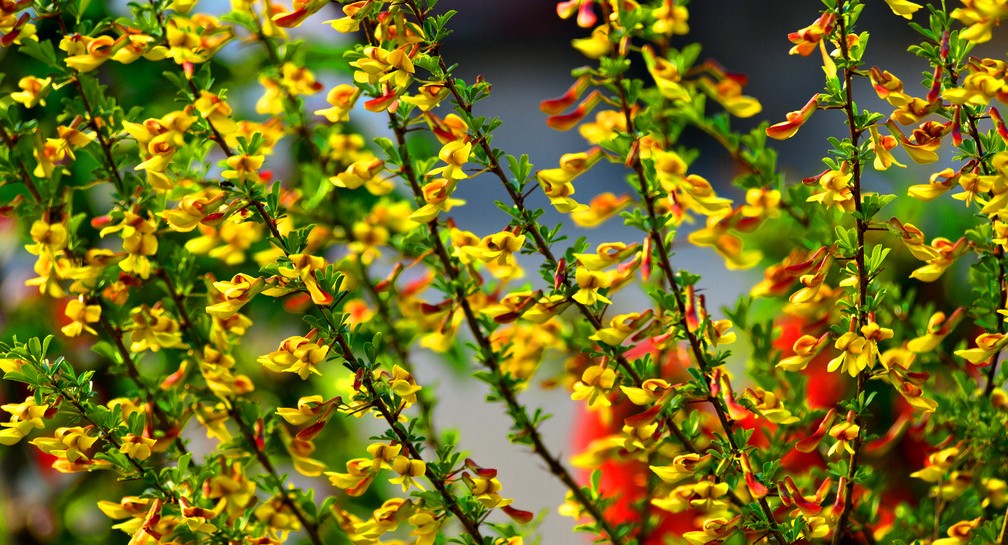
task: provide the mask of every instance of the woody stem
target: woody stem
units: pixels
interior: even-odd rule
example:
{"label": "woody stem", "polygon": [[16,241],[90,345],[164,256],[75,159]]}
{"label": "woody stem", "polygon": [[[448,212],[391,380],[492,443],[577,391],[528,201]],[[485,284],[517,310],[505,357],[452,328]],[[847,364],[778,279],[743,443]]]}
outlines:
{"label": "woody stem", "polygon": [[[858,278],[858,288],[855,322],[858,330],[867,323],[867,299],[869,279],[865,263],[865,235],[868,225],[864,218],[861,188],[861,175],[862,167],[859,156],[855,151],[851,159],[852,176],[851,189],[855,206],[857,247],[855,251],[855,260]],[[852,443],[852,450],[849,459],[843,506],[833,533],[831,545],[839,545],[848,531],[847,526],[853,507],[854,497],[855,476],[858,468],[858,457],[863,443],[865,423],[860,410],[855,416],[855,422],[858,426],[857,434]],[[852,81],[855,73],[848,63],[844,70],[844,79],[845,101],[842,108],[846,115],[852,147],[856,151],[861,133],[857,126],[852,86]],[[844,0],[840,0],[837,4],[839,47],[844,60],[850,61],[850,54],[846,38],[848,32],[844,15]],[[859,372],[856,381],[855,399],[861,400],[870,372],[867,368]]]}

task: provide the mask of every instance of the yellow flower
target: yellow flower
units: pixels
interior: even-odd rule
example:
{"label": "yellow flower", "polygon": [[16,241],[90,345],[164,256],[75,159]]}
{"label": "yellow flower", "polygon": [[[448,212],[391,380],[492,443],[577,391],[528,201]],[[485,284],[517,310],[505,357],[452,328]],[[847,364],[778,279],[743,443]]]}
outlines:
{"label": "yellow flower", "polygon": [[204,533],[211,534],[217,531],[217,526],[207,521],[214,519],[221,514],[226,506],[224,502],[218,502],[217,506],[212,509],[189,505],[183,496],[179,500],[179,504],[181,508],[182,519],[190,531],[197,533]]}
{"label": "yellow flower", "polygon": [[674,513],[679,513],[690,507],[707,510],[715,510],[723,508],[728,504],[723,498],[728,492],[729,488],[728,484],[724,482],[715,483],[710,480],[704,480],[697,483],[680,485],[674,489],[665,497],[661,497],[651,500],[652,504],[661,509]]}
{"label": "yellow flower", "polygon": [[285,28],[294,28],[298,26],[307,18],[318,11],[328,3],[326,0],[293,0],[292,11],[288,12],[277,13],[272,17],[272,21],[279,26]]}
{"label": "yellow flower", "polygon": [[347,249],[353,254],[359,255],[361,260],[365,264],[369,264],[375,259],[381,255],[379,248],[388,243],[389,237],[389,233],[387,228],[379,224],[368,221],[362,221],[354,224],[352,228],[353,241],[347,245]]}
{"label": "yellow flower", "polygon": [[465,204],[464,200],[451,198],[458,181],[442,178],[438,178],[427,183],[423,187],[423,194],[426,204],[415,211],[409,216],[410,220],[420,223],[427,223],[435,219],[441,211],[449,211],[453,206]]}
{"label": "yellow flower", "polygon": [[966,238],[964,236],[954,243],[942,237],[932,239],[931,245],[925,247],[936,256],[927,260],[927,265],[914,270],[909,277],[925,282],[934,282],[960,257],[968,251]]}
{"label": "yellow flower", "polygon": [[585,172],[601,159],[603,151],[599,148],[592,148],[586,152],[570,153],[561,156],[558,168],[541,170],[536,175],[544,192],[556,209],[562,213],[585,211],[589,208],[579,203],[569,197],[575,192],[571,180]]}
{"label": "yellow flower", "polygon": [[986,496],[983,501],[982,506],[986,507],[991,504],[995,509],[1002,509],[1008,502],[1008,482],[997,478],[984,478],[981,482],[986,492]]}
{"label": "yellow flower", "polygon": [[578,400],[587,399],[589,406],[593,406],[597,403],[604,407],[608,407],[612,404],[606,396],[614,386],[617,378],[615,373],[612,369],[596,365],[587,368],[583,373],[580,381],[574,384],[574,391],[571,396],[571,400]]}
{"label": "yellow flower", "polygon": [[282,497],[277,495],[264,502],[261,503],[254,509],[253,514],[258,522],[265,525],[269,528],[270,532],[277,533],[282,536],[286,536],[290,532],[295,532],[301,530],[301,524],[299,520],[292,512],[289,503]]}
{"label": "yellow flower", "polygon": [[665,98],[675,102],[689,102],[691,93],[681,84],[680,68],[665,58],[657,57],[650,46],[644,46],[641,50],[648,70],[655,82],[658,89]]}
{"label": "yellow flower", "polygon": [[960,187],[965,191],[952,195],[953,199],[964,201],[967,206],[970,206],[974,200],[981,202],[987,198],[989,192],[993,190],[995,186],[999,184],[998,176],[994,175],[987,176],[978,174],[973,172],[964,172],[960,175],[956,176],[959,182]]}
{"label": "yellow flower", "polygon": [[715,79],[702,77],[697,80],[698,87],[705,92],[726,109],[731,115],[742,118],[752,117],[762,111],[762,106],[756,98],[742,94],[742,82],[735,78],[729,77],[719,68],[714,65],[708,65],[707,70],[715,75]]}
{"label": "yellow flower", "polygon": [[48,255],[54,255],[67,247],[69,236],[66,225],[61,222],[56,222],[50,223],[46,218],[34,221],[30,230],[30,235],[35,244],[26,245],[25,248],[29,253],[36,255],[41,255],[44,253]]}
{"label": "yellow flower", "polygon": [[906,19],[911,19],[913,14],[924,6],[907,0],[885,0],[887,4],[893,13]]}
{"label": "yellow flower", "polygon": [[250,155],[242,153],[233,155],[229,157],[224,161],[229,167],[221,172],[221,177],[226,180],[230,180],[239,183],[251,181],[255,182],[259,181],[259,176],[258,171],[264,161],[264,157],[262,154]]}
{"label": "yellow flower", "polygon": [[597,59],[606,55],[611,51],[612,43],[609,39],[609,27],[606,25],[599,25],[593,29],[591,35],[587,38],[573,39],[570,44],[577,50],[590,59]]}
{"label": "yellow flower", "polygon": [[789,302],[797,305],[815,302],[817,296],[824,285],[824,281],[830,270],[833,260],[825,247],[815,253],[810,259],[803,263],[788,268],[803,271],[810,271],[799,276],[799,281],[803,286],[789,297]]}
{"label": "yellow flower", "polygon": [[296,409],[281,407],[277,409],[276,413],[293,426],[303,426],[310,423],[314,423],[327,414],[332,407],[331,403],[325,402],[321,395],[312,395],[299,398]]}
{"label": "yellow flower", "polygon": [[68,259],[61,257],[53,257],[47,254],[43,254],[37,259],[33,269],[38,276],[25,281],[25,286],[39,286],[39,293],[55,298],[61,298],[65,293],[59,282],[62,279],[68,278],[72,268],[72,264]]}
{"label": "yellow flower", "polygon": [[1001,333],[984,333],[975,338],[975,342],[978,347],[971,349],[956,350],[954,354],[959,357],[963,358],[975,365],[983,364],[1000,351],[1008,344],[1008,336]]}
{"label": "yellow flower", "polygon": [[54,462],[53,467],[62,472],[71,472],[92,469],[91,457],[99,450],[93,447],[99,439],[99,435],[94,425],[90,425],[86,427],[61,427],[56,429],[52,437],[39,437],[29,442],[45,453],[55,456],[58,460]]}
{"label": "yellow flower", "polygon": [[385,165],[384,161],[373,156],[367,156],[350,164],[344,171],[328,179],[337,187],[349,189],[356,189],[362,186],[369,185],[380,184],[381,182],[377,178],[384,169]]}
{"label": "yellow flower", "polygon": [[323,116],[329,121],[333,123],[340,123],[349,121],[349,113],[361,91],[357,87],[347,84],[341,84],[330,90],[327,95],[327,101],[332,107],[314,111],[313,114]]}
{"label": "yellow flower", "polygon": [[731,210],[731,200],[718,196],[709,181],[699,175],[686,173],[686,162],[676,153],[671,151],[655,150],[650,154],[656,171],[657,178],[663,189],[669,192],[667,207],[672,210],[692,210],[707,216],[722,216]]}
{"label": "yellow flower", "polygon": [[948,537],[938,539],[933,541],[931,545],[964,545],[970,542],[972,534],[983,520],[982,516],[974,519],[961,521],[954,524],[948,528],[947,533]]}
{"label": "yellow flower", "polygon": [[893,330],[889,328],[880,327],[875,321],[870,321],[861,327],[861,334],[866,340],[866,350],[868,351],[869,363],[869,368],[873,367],[879,354],[879,350],[877,346],[877,342],[887,340],[892,338],[894,334]]}
{"label": "yellow flower", "polygon": [[62,333],[69,337],[75,337],[84,332],[94,335],[98,334],[89,324],[98,322],[101,315],[101,305],[87,305],[82,295],[78,299],[74,299],[68,302],[65,309],[65,315],[71,322],[61,328]]}
{"label": "yellow flower", "polygon": [[153,307],[143,306],[133,309],[130,314],[131,324],[126,329],[130,334],[131,344],[129,348],[133,352],[141,352],[148,350],[156,352],[163,348],[177,348],[183,346],[179,323],[167,314],[160,302]]}
{"label": "yellow flower", "polygon": [[642,383],[640,388],[625,386],[620,386],[620,388],[632,403],[639,406],[648,406],[664,396],[668,392],[671,390],[671,386],[665,379],[646,379]]}
{"label": "yellow flower", "polygon": [[193,103],[194,107],[200,114],[205,119],[210,123],[217,132],[226,137],[231,135],[237,131],[237,125],[230,117],[233,111],[229,104],[222,99],[216,94],[203,90],[198,98]]}
{"label": "yellow flower", "polygon": [[948,130],[947,126],[934,121],[928,121],[913,130],[910,139],[906,138],[896,125],[890,120],[887,125],[903,147],[914,161],[920,164],[926,164],[937,161],[938,157],[936,150],[941,146],[941,139]]}
{"label": "yellow flower", "polygon": [[446,519],[444,516],[438,517],[434,512],[426,510],[422,510],[415,513],[409,517],[408,522],[412,528],[410,535],[417,536],[416,545],[433,545],[440,532],[441,526],[445,523]]}
{"label": "yellow flower", "polygon": [[75,34],[65,36],[60,43],[60,48],[68,53],[68,57],[63,60],[67,66],[79,72],[88,72],[95,69],[108,60],[113,51],[116,41],[113,37],[105,35],[96,37]]}
{"label": "yellow flower", "polygon": [[262,276],[255,278],[241,272],[228,281],[213,281],[213,286],[221,294],[223,301],[206,307],[206,313],[220,320],[226,320],[235,314],[257,294],[265,288],[265,281]]}
{"label": "yellow flower", "polygon": [[613,110],[604,110],[597,113],[593,122],[582,123],[579,127],[579,133],[585,140],[594,145],[611,140],[619,134],[626,132],[626,118],[623,113]]}
{"label": "yellow flower", "polygon": [[839,170],[828,170],[819,176],[818,183],[822,190],[807,198],[807,202],[819,202],[827,208],[835,207],[848,212],[854,211],[855,205],[850,184],[853,175],[845,169]]}
{"label": "yellow flower", "polygon": [[452,245],[455,249],[455,255],[465,264],[480,262],[486,263],[490,271],[496,278],[516,278],[521,276],[523,272],[516,262],[514,254],[522,248],[526,239],[525,235],[519,235],[511,230],[507,230],[485,236],[478,240],[474,234],[453,228],[451,231]]}
{"label": "yellow flower", "polygon": [[672,484],[687,478],[693,477],[697,469],[709,462],[712,458],[710,454],[702,455],[695,453],[689,453],[680,455],[674,457],[670,465],[662,466],[656,466],[652,465],[648,467],[663,481]]}
{"label": "yellow flower", "polygon": [[16,359],[0,359],[0,372],[5,373],[3,374],[14,372],[20,372],[22,366],[26,364],[25,360]]}
{"label": "yellow flower", "polygon": [[438,106],[450,93],[449,89],[442,83],[430,83],[419,86],[418,90],[418,94],[414,96],[401,96],[403,102],[417,106],[421,111],[426,112]]}
{"label": "yellow flower", "polygon": [[937,312],[932,315],[928,322],[926,334],[911,340],[907,343],[907,349],[912,352],[920,354],[930,352],[936,348],[940,343],[958,324],[964,316],[965,310],[963,307],[958,307],[952,314],[948,316],[943,312]]}
{"label": "yellow flower", "polygon": [[158,172],[164,172],[170,163],[177,149],[185,145],[184,137],[186,132],[196,119],[185,111],[175,111],[167,114],[159,119],[151,118],[140,124],[122,121],[124,130],[138,142],[141,157],[145,160],[134,169]]}
{"label": "yellow flower", "polygon": [[774,424],[788,425],[796,423],[800,420],[791,414],[791,412],[781,405],[777,396],[774,392],[765,390],[759,387],[747,388],[745,396],[753,402],[759,414]]}
{"label": "yellow flower", "polygon": [[218,19],[210,15],[200,13],[189,17],[176,14],[168,19],[165,26],[168,49],[165,55],[171,57],[177,64],[190,63],[205,63],[226,43],[235,35],[230,25],[221,25]]}
{"label": "yellow flower", "polygon": [[332,485],[343,490],[349,495],[353,497],[362,495],[376,476],[377,470],[373,465],[373,460],[366,458],[355,458],[346,462],[347,473],[331,472],[325,472],[329,479]]}
{"label": "yellow flower", "polygon": [[688,34],[689,30],[688,20],[689,13],[686,7],[672,0],[663,0],[662,4],[653,10],[652,14],[655,20],[652,30],[658,34],[677,35],[683,35]]}
{"label": "yellow flower", "polygon": [[304,381],[312,374],[322,375],[317,366],[325,361],[328,356],[329,348],[321,338],[314,340],[316,334],[313,330],[307,337],[293,336],[286,339],[280,344],[278,350],[264,356],[260,356],[257,361],[271,371],[295,373]]}
{"label": "yellow flower", "polygon": [[360,20],[355,17],[359,11],[372,2],[374,0],[362,0],[342,6],[344,17],[338,19],[323,21],[324,24],[330,24],[333,29],[341,33],[353,33],[358,31],[360,26]]}
{"label": "yellow flower", "polygon": [[927,202],[941,196],[955,185],[961,175],[950,168],[947,168],[930,175],[930,183],[913,185],[908,188],[908,195],[916,199]]}
{"label": "yellow flower", "polygon": [[108,249],[94,248],[86,251],[81,262],[72,264],[72,269],[66,274],[67,278],[74,281],[69,288],[70,292],[79,295],[87,295],[96,289],[99,278],[107,267],[114,264],[121,258],[123,254],[117,254]]}
{"label": "yellow flower", "polygon": [[246,260],[248,248],[260,239],[263,231],[263,225],[246,221],[247,210],[240,213],[228,216],[227,220],[215,226],[206,222],[201,222],[197,227],[202,235],[186,242],[185,249],[195,254],[206,255],[219,260],[228,265],[237,265],[242,263]]}
{"label": "yellow flower", "polygon": [[11,418],[6,422],[0,423],[4,429],[0,430],[0,444],[9,446],[17,443],[33,429],[40,429],[44,428],[43,418],[49,408],[49,404],[36,405],[34,397],[28,397],[22,403],[3,404],[0,408],[11,414]]}
{"label": "yellow flower", "polygon": [[404,89],[412,79],[415,69],[409,53],[410,46],[404,45],[391,51],[379,47],[369,46],[362,51],[365,56],[349,64],[357,69],[354,73],[354,80],[358,83],[374,84],[379,83],[388,83],[396,89]]}
{"label": "yellow flower", "polygon": [[869,129],[872,144],[872,148],[875,153],[875,158],[872,164],[876,170],[883,171],[894,165],[903,168],[906,166],[896,160],[889,151],[898,145],[896,138],[892,136],[881,136],[876,125],[872,125]]}
{"label": "yellow flower", "polygon": [[777,367],[794,372],[804,370],[811,361],[825,346],[829,339],[829,335],[825,334],[817,339],[810,335],[804,335],[795,341],[793,347],[794,355],[783,359],[777,365]]}
{"label": "yellow flower", "polygon": [[967,66],[969,73],[958,87],[946,89],[942,92],[942,98],[954,104],[962,105],[966,104],[974,106],[985,107],[997,98],[1003,98],[1008,92],[1003,77],[1006,67],[1005,61],[990,59],[973,59]]}
{"label": "yellow flower", "polygon": [[190,232],[202,223],[215,221],[223,215],[219,210],[226,197],[225,192],[211,188],[207,188],[202,191],[184,196],[178,203],[174,209],[165,209],[158,215],[168,223],[171,229],[178,232]]}
{"label": "yellow flower", "polygon": [[822,39],[831,32],[836,22],[836,14],[831,11],[826,11],[822,16],[810,25],[788,35],[788,40],[795,44],[789,52],[790,55],[795,55],[808,56],[814,51]]}
{"label": "yellow flower", "polygon": [[963,7],[955,9],[950,15],[969,28],[960,33],[960,38],[972,43],[982,43],[991,40],[993,27],[999,24],[1001,20],[1008,18],[1008,1],[1002,0],[962,0]]}
{"label": "yellow flower", "polygon": [[814,95],[800,110],[787,113],[785,121],[772,125],[766,129],[766,133],[769,137],[780,140],[790,138],[795,135],[800,128],[810,117],[816,110],[818,106],[818,95]]}
{"label": "yellow flower", "polygon": [[575,274],[575,280],[579,288],[572,298],[581,304],[590,306],[595,304],[600,301],[607,304],[611,304],[613,302],[597,292],[610,286],[610,281],[607,275],[601,272],[588,269],[584,267],[578,267]]}
{"label": "yellow flower", "polygon": [[10,93],[11,99],[22,104],[27,108],[31,108],[37,105],[46,106],[45,97],[52,88],[52,77],[41,79],[32,76],[28,76],[21,78],[18,82],[18,86],[22,91]]}
{"label": "yellow flower", "polygon": [[296,65],[288,62],[282,65],[280,71],[280,83],[290,95],[308,95],[315,94],[323,88],[322,84],[316,81],[313,73],[305,67]]}
{"label": "yellow flower", "polygon": [[605,343],[614,346],[620,345],[631,334],[642,327],[647,321],[651,319],[653,313],[650,309],[642,313],[628,313],[615,316],[611,319],[609,327],[597,330],[589,339]]}
{"label": "yellow flower", "polygon": [[416,395],[422,388],[415,382],[414,376],[398,365],[394,365],[392,377],[388,380],[392,391],[402,399],[407,407],[417,402]]}
{"label": "yellow flower", "polygon": [[849,454],[854,454],[853,446],[850,443],[856,439],[860,431],[859,426],[853,423],[852,418],[848,418],[848,420],[834,425],[829,431],[829,435],[837,440],[826,455],[831,457],[838,451],[845,451]]}
{"label": "yellow flower", "polygon": [[119,450],[127,456],[135,460],[144,460],[150,457],[152,453],[152,447],[157,443],[155,439],[147,437],[142,437],[131,434],[127,434],[122,440]]}
{"label": "yellow flower", "polygon": [[431,176],[439,176],[454,180],[460,180],[470,177],[463,170],[464,165],[468,162],[472,149],[472,143],[461,139],[447,142],[441,149],[438,155],[439,159],[445,163],[445,166],[433,169],[427,173]]}
{"label": "yellow flower", "polygon": [[625,195],[617,196],[610,192],[605,192],[596,196],[590,201],[585,209],[580,209],[576,208],[570,211],[571,220],[580,227],[591,228],[598,226],[619,212],[628,205],[632,200],[631,195]]}
{"label": "yellow flower", "polygon": [[474,476],[467,473],[462,474],[463,480],[470,489],[473,494],[486,508],[491,509],[495,507],[508,505],[514,502],[512,499],[502,497],[500,493],[502,486],[500,482],[496,477],[496,470],[483,469]]}
{"label": "yellow flower", "polygon": [[401,484],[403,492],[408,490],[410,486],[414,486],[422,491],[426,489],[420,483],[416,482],[416,478],[425,475],[426,465],[422,460],[412,459],[402,455],[398,455],[392,460],[391,469],[399,475],[388,481],[393,484]]}
{"label": "yellow flower", "polygon": [[123,27],[119,29],[123,34],[116,40],[117,44],[111,60],[124,64],[129,64],[142,57],[154,61],[161,60],[167,57],[167,50],[162,46],[157,46],[154,37],[143,33],[139,28]]}
{"label": "yellow flower", "polygon": [[244,513],[251,500],[255,497],[256,485],[254,481],[246,477],[239,462],[234,462],[229,468],[221,468],[225,471],[218,470],[203,486],[204,494],[208,499],[226,499],[226,509],[230,516],[238,516]]}
{"label": "yellow flower", "polygon": [[847,332],[840,336],[835,343],[835,348],[841,350],[841,354],[829,362],[828,369],[831,373],[839,369],[841,373],[845,372],[853,377],[858,375],[862,371],[869,366],[869,355],[867,352],[867,340],[853,332]]}
{"label": "yellow flower", "polygon": [[151,270],[151,264],[148,258],[156,254],[158,249],[158,240],[155,234],[157,229],[158,222],[156,218],[148,212],[146,219],[134,211],[127,210],[119,223],[106,227],[100,231],[100,236],[104,237],[110,233],[118,232],[122,240],[122,248],[129,254],[125,259],[119,262],[120,269],[127,273],[131,273],[144,279],[149,277]]}
{"label": "yellow flower", "polygon": [[682,537],[692,545],[705,545],[709,543],[721,543],[727,540],[735,530],[740,518],[738,516],[730,520],[723,517],[716,517],[707,519],[703,523],[701,531],[695,531],[685,532]]}
{"label": "yellow flower", "polygon": [[310,457],[316,448],[311,439],[315,437],[324,425],[324,421],[317,426],[304,430],[295,437],[291,436],[284,427],[281,431],[281,436],[284,443],[292,460],[292,464],[297,472],[308,477],[316,477],[322,474],[328,467],[324,462]]}
{"label": "yellow flower", "polygon": [[741,212],[743,216],[757,218],[775,218],[781,215],[780,207],[781,197],[780,191],[775,189],[763,188],[751,188],[746,191],[746,204],[741,207]]}
{"label": "yellow flower", "polygon": [[424,116],[432,131],[441,144],[444,145],[451,141],[462,139],[468,134],[469,128],[465,121],[455,114],[449,114],[442,119],[427,111]]}
{"label": "yellow flower", "polygon": [[695,245],[703,247],[711,247],[723,258],[728,269],[733,270],[747,269],[756,265],[762,257],[762,253],[756,250],[744,251],[742,239],[731,231],[746,230],[756,227],[757,223],[753,218],[747,218],[741,215],[742,208],[723,216],[708,216],[705,227],[689,234],[688,240]]}
{"label": "yellow flower", "polygon": [[628,244],[620,242],[612,242],[610,243],[603,243],[598,246],[595,254],[581,253],[574,255],[579,265],[593,271],[600,271],[611,266],[616,264],[640,251],[640,244]]}

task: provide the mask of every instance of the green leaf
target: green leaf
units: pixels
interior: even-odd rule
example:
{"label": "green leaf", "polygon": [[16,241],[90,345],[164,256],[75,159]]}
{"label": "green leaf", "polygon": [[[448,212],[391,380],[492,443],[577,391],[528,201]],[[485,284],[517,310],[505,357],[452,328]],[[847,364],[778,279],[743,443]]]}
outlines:
{"label": "green leaf", "polygon": [[37,59],[45,64],[62,72],[66,72],[66,67],[59,62],[52,44],[50,41],[43,41],[25,40],[19,48],[19,52],[22,52],[33,58]]}

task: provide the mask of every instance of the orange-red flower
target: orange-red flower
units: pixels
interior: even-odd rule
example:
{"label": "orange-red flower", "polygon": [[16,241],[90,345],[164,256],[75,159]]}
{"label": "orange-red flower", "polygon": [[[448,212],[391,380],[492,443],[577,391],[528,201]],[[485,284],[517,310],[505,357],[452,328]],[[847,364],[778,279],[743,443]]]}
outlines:
{"label": "orange-red flower", "polygon": [[814,95],[800,110],[790,112],[786,114],[786,121],[772,125],[766,129],[766,133],[769,137],[780,140],[786,139],[795,135],[799,129],[809,118],[818,106],[818,95]]}

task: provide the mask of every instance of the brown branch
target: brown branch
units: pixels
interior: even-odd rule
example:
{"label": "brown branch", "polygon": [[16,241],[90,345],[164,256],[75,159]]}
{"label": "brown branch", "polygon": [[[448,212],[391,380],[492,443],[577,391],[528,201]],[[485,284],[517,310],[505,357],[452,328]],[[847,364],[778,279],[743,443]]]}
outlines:
{"label": "brown branch", "polygon": [[[701,371],[709,380],[712,369],[700,339],[690,327],[687,321],[686,300],[671,263],[670,256],[661,228],[656,209],[656,196],[649,188],[644,166],[639,154],[635,154],[630,165],[638,181],[640,193],[650,220],[648,231],[659,257],[658,264],[671,291],[678,311],[678,326],[685,333],[694,360]],[[741,466],[739,455],[743,452],[733,436],[733,424],[720,397],[708,394],[708,399],[715,411],[733,455]],[[623,78],[619,74],[613,84],[617,91],[619,106],[623,115],[628,136],[635,137],[635,128],[632,109],[622,84]],[[764,496],[758,499],[759,507],[770,526],[770,533],[776,542],[782,545],[787,542],[777,525],[772,509]]]}
{"label": "brown branch", "polygon": [[[466,531],[475,541],[477,545],[484,543],[484,539],[479,528],[480,523],[469,516],[463,511],[449,489],[446,481],[434,474],[429,465],[425,464],[425,475],[439,493],[446,508],[462,524]],[[395,434],[400,444],[405,447],[413,459],[424,461],[419,450],[402,427],[395,412],[389,409],[383,401],[379,399],[370,373],[364,372],[363,377],[363,387],[367,389],[375,400],[374,404]],[[335,324],[328,322],[333,331],[333,335],[343,357],[355,368],[364,368],[352,351],[344,336],[335,328]]]}
{"label": "brown branch", "polygon": [[[80,79],[82,74],[75,69],[72,80],[85,109],[88,117],[88,123],[95,132],[107,164],[107,169],[114,179],[116,187],[122,198],[126,198],[129,196],[123,194],[125,189],[123,178],[117,167],[111,152],[112,143],[108,141],[102,131],[102,126],[98,123],[98,119],[95,114],[95,110],[87,97]],[[70,35],[61,14],[56,13],[56,20],[64,36]]]}
{"label": "brown branch", "polygon": [[[17,162],[19,174],[22,182],[26,187],[34,200],[38,204],[42,204],[42,200],[32,178],[23,162],[19,160]],[[11,152],[15,151],[16,142],[4,127],[0,124],[0,136],[8,148]]]}
{"label": "brown branch", "polygon": [[[861,189],[861,167],[859,155],[855,152],[852,158],[852,182],[851,189],[856,211],[859,215],[856,221],[857,246],[855,260],[858,276],[858,304],[856,310],[856,325],[859,329],[867,324],[867,296],[869,280],[865,263],[865,234],[868,226],[863,216],[863,207]],[[839,545],[848,531],[847,524],[854,506],[854,480],[858,467],[858,458],[864,439],[866,422],[859,411],[855,416],[855,422],[858,426],[858,432],[853,442],[849,460],[843,506],[834,529],[831,545]],[[844,69],[844,80],[845,100],[843,107],[847,120],[852,148],[857,150],[861,132],[857,127],[853,96],[852,83],[855,70],[848,65]],[[837,4],[838,41],[842,57],[850,63],[850,53],[846,37],[848,33],[844,16],[844,0],[839,0]],[[860,399],[864,391],[869,375],[869,370],[863,370],[857,375],[855,399]]]}
{"label": "brown branch", "polygon": [[[520,212],[523,222],[519,227],[533,240],[537,252],[545,258],[550,268],[556,269],[559,264],[549,245],[537,228],[537,223],[533,220],[530,212],[524,203],[526,197],[515,190],[491,148],[485,135],[479,131],[474,131],[474,140],[481,148],[487,157],[487,167],[502,183],[516,209]],[[448,73],[448,68],[443,59],[439,59],[440,67],[445,75],[444,83],[458,106],[472,119],[472,105],[462,97],[455,83]],[[631,379],[636,386],[641,387],[643,379],[626,359],[619,347],[612,347],[612,354],[620,369]],[[596,331],[605,327],[602,322],[585,304],[574,301],[575,305]],[[565,276],[560,279],[564,288],[569,291],[572,287],[568,278]]]}
{"label": "brown branch", "polygon": [[[55,380],[51,380],[49,385],[54,390],[64,399],[68,400],[84,419],[94,426],[101,434],[115,449],[119,450],[122,444],[111,429],[106,428],[98,424],[89,414],[83,402],[78,398],[72,395],[58,384]],[[141,476],[145,476],[150,472],[153,477],[150,481],[154,487],[160,491],[164,497],[172,501],[176,501],[175,495],[157,479],[157,472],[146,468],[131,456],[125,456],[131,465],[136,469]],[[52,379],[52,377],[46,373],[42,373],[43,376],[48,376]]]}
{"label": "brown branch", "polygon": [[[509,413],[528,439],[535,454],[545,462],[551,473],[559,479],[596,521],[614,545],[623,545],[623,540],[605,518],[601,510],[585,493],[557,456],[547,447],[538,430],[529,417],[525,408],[518,402],[516,394],[501,371],[499,355],[493,348],[488,336],[483,330],[463,288],[458,282],[460,275],[459,269],[449,255],[441,238],[437,218],[427,223],[433,249],[450,280],[456,284],[454,297],[462,310],[469,329],[473,335],[482,354],[481,362],[496,378],[495,387],[507,405]],[[401,168],[404,176],[418,199],[422,198],[422,189],[413,167],[406,143],[404,128],[395,114],[389,113],[389,119],[397,142],[402,163]]]}
{"label": "brown branch", "polygon": [[315,521],[310,520],[307,515],[293,500],[287,492],[285,480],[281,477],[267,454],[260,448],[254,432],[244,420],[234,403],[228,403],[228,413],[236,423],[244,439],[252,449],[258,462],[273,480],[282,503],[287,506],[303,527],[314,545],[321,545],[325,543],[320,534],[319,529],[320,525]]}
{"label": "brown branch", "polygon": [[[966,115],[969,134],[976,146],[976,159],[984,175],[991,175],[991,169],[984,157],[985,153],[982,142],[980,139],[976,116],[963,107],[963,111]],[[1000,291],[998,308],[1005,308],[1008,304],[1008,269],[1005,264],[1005,254],[1003,246],[996,245],[993,254],[998,262],[998,282]],[[989,398],[995,388],[997,373],[1001,356],[1001,350],[993,356],[988,369],[983,395]],[[1008,324],[999,316],[994,317],[998,324],[998,332],[1003,334],[1008,332]],[[997,219],[995,215],[990,220],[992,227]],[[993,191],[988,193],[993,197]]]}

